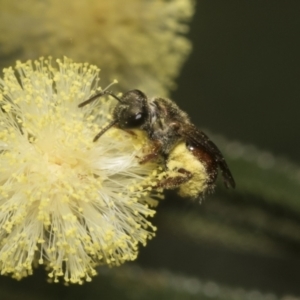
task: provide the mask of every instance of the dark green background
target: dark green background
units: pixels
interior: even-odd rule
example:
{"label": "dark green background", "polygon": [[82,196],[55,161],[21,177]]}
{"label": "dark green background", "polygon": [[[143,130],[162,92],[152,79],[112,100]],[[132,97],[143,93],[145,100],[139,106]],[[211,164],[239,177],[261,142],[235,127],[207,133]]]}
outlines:
{"label": "dark green background", "polygon": [[300,123],[299,119],[300,105],[300,1],[252,0],[245,1],[218,0],[197,1],[196,14],[192,22],[190,35],[195,49],[184,67],[178,82],[178,90],[173,94],[173,98],[190,114],[194,122],[198,125],[226,135],[231,139],[237,139],[246,143],[253,143],[263,149],[269,150],[276,154],[288,156],[295,161],[300,162]]}

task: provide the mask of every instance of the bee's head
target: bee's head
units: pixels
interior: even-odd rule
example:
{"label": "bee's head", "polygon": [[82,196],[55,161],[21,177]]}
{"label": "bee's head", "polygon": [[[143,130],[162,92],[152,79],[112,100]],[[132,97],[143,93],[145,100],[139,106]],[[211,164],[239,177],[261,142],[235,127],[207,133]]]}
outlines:
{"label": "bee's head", "polygon": [[118,104],[115,108],[113,113],[113,117],[118,127],[124,129],[131,129],[140,128],[146,123],[148,119],[149,111],[147,103],[147,99],[146,95],[142,92],[138,90],[130,90],[123,95]]}
{"label": "bee's head", "polygon": [[113,120],[98,133],[94,138],[94,142],[98,140],[108,129],[115,125],[122,129],[135,129],[141,128],[147,123],[149,114],[149,110],[147,102],[147,98],[145,94],[138,90],[132,90],[127,92],[120,98],[111,92],[106,90],[95,95],[83,102],[78,105],[78,107],[82,107],[92,102],[98,98],[105,95],[109,95],[115,98],[119,102],[116,106],[113,112]]}

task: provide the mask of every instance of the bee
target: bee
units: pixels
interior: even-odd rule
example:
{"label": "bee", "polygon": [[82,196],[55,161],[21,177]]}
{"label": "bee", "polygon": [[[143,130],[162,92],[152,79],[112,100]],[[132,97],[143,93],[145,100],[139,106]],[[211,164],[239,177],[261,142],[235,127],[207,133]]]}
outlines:
{"label": "bee", "polygon": [[221,152],[215,144],[209,139],[207,135],[197,128],[190,120],[188,115],[183,111],[172,101],[166,98],[155,97],[150,99],[140,90],[135,89],[124,93],[120,98],[110,91],[105,90],[93,96],[87,100],[79,104],[80,108],[102,96],[107,95],[111,96],[116,99],[118,103],[113,110],[112,117],[112,121],[99,132],[94,138],[94,143],[108,130],[112,127],[115,126],[123,130],[139,130],[145,133],[151,144],[150,150],[141,158],[140,163],[142,164],[161,157],[164,161],[167,176],[162,179],[158,184],[158,188],[173,189],[178,188],[178,194],[184,197],[196,198],[203,195],[206,192],[212,191],[218,174],[218,169],[221,172],[225,186],[228,188],[235,188],[235,181]]}

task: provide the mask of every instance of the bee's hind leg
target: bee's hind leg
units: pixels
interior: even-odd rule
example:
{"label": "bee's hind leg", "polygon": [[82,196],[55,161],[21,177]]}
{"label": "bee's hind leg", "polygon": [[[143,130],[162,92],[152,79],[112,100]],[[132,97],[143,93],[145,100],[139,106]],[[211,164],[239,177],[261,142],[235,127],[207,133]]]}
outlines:
{"label": "bee's hind leg", "polygon": [[176,171],[181,174],[179,175],[165,178],[159,182],[158,182],[157,186],[158,188],[169,189],[174,189],[187,182],[192,178],[192,173],[182,168],[181,168]]}

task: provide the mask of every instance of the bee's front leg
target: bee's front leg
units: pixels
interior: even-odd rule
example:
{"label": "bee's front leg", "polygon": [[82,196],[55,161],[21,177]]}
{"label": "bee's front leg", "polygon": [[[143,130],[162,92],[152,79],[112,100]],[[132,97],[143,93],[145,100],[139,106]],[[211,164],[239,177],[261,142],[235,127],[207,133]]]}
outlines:
{"label": "bee's front leg", "polygon": [[147,162],[158,159],[161,153],[161,150],[162,146],[161,142],[157,141],[153,141],[151,146],[150,149],[151,150],[147,150],[147,154],[142,157],[139,162],[141,164],[147,163]]}

